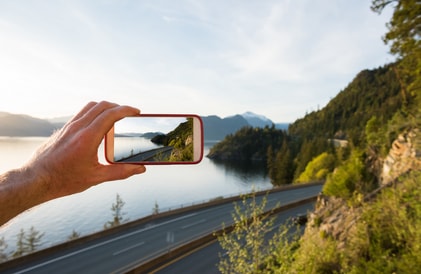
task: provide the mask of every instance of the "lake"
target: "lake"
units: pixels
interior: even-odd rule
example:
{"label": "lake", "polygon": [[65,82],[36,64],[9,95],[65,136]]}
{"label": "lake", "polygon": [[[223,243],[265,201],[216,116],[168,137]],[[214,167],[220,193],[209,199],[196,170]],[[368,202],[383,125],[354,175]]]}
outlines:
{"label": "lake", "polygon": [[[133,220],[152,214],[156,203],[161,211],[165,211],[169,209],[204,202],[217,197],[225,197],[249,192],[253,190],[264,190],[272,187],[270,180],[265,174],[265,168],[256,164],[224,163],[215,162],[205,157],[200,164],[193,165],[147,166],[146,173],[129,178],[125,180],[109,182],[93,187],[84,192],[51,201],[38,206],[18,216],[0,228],[0,238],[4,237],[8,245],[8,251],[15,250],[16,236],[22,228],[27,232],[32,227],[44,234],[41,247],[43,248],[66,241],[73,231],[83,236],[102,230],[105,223],[112,220],[112,212],[110,208],[116,199],[118,193],[125,203],[123,210],[126,219]],[[16,138],[0,137],[0,151],[2,159],[0,166],[0,173],[21,166],[46,139],[37,137],[23,138]],[[105,162],[102,144],[98,153],[101,162]],[[214,143],[208,141],[205,145],[205,155]]]}

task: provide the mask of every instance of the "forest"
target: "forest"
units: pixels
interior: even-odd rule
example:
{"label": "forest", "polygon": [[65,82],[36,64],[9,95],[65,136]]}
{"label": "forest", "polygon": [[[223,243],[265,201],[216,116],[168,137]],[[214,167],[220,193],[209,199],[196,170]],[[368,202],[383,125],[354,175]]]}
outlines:
{"label": "forest", "polygon": [[[253,203],[246,205],[244,210],[237,208],[232,218],[239,220],[252,220],[248,223],[240,222],[235,226],[233,235],[225,234],[218,238],[228,257],[222,257],[219,266],[220,273],[418,273],[421,268],[421,157],[421,2],[417,0],[372,0],[371,9],[380,14],[385,7],[393,7],[393,14],[387,26],[388,30],[383,39],[397,59],[392,63],[375,69],[362,71],[322,109],[308,114],[291,124],[286,132],[276,133],[274,129],[244,129],[227,138],[211,150],[210,156],[245,158],[251,160],[254,155],[265,155],[261,152],[267,150],[265,159],[273,185],[325,181],[314,211],[308,214],[309,220],[302,235],[299,229],[290,224],[283,225],[267,244],[262,244],[267,226],[273,222],[263,210],[265,205]],[[249,149],[245,154],[231,151],[247,144]],[[277,134],[283,137],[273,142],[267,141]],[[255,131],[260,132],[262,139],[256,139]]]}
{"label": "forest", "polygon": [[[366,127],[369,121],[378,125],[372,130],[384,131],[383,127],[394,117],[396,113],[401,113],[403,108],[414,104],[414,96],[410,95],[403,96],[396,70],[401,64],[397,62],[371,70],[363,70],[353,79],[349,85],[345,88],[322,109],[307,114],[290,125],[287,131],[278,130],[273,127],[258,128],[246,127],[228,136],[210,150],[208,157],[213,159],[265,161],[273,184],[278,185],[304,181],[300,177],[311,160],[320,162],[327,160],[326,166],[327,170],[318,176],[307,176],[308,181],[325,179],[327,173],[331,171],[350,155],[351,148],[364,148],[367,144],[366,138],[368,133]],[[388,148],[399,132],[389,131],[384,141],[383,145]],[[344,140],[349,145],[346,147],[336,147],[334,140]],[[323,153],[330,157],[315,158]]]}

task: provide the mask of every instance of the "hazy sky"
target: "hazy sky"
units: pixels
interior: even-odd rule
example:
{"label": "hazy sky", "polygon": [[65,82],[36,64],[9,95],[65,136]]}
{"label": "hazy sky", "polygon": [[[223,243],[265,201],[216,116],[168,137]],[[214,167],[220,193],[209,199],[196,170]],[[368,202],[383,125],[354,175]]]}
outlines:
{"label": "hazy sky", "polygon": [[308,112],[322,107],[351,81],[359,71],[378,67],[394,60],[381,38],[386,31],[385,23],[389,21],[392,11],[389,7],[382,15],[371,12],[369,0],[278,0],[232,1],[228,0],[188,1],[130,1],[126,0],[90,1],[29,0],[25,1],[0,0],[0,111],[30,114],[40,118],[72,115],[90,100],[106,100],[138,107],[145,113],[195,113],[201,115],[215,114],[223,117],[249,111],[264,115],[276,122],[291,122]]}

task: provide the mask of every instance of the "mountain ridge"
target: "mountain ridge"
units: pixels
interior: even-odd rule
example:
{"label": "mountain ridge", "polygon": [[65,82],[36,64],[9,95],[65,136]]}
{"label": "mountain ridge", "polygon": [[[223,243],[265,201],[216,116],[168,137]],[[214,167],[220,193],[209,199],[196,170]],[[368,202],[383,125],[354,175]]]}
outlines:
{"label": "mountain ridge", "polygon": [[[62,127],[71,117],[62,117],[47,119],[38,118],[25,114],[16,114],[0,111],[0,136],[21,137],[39,136],[44,137],[50,136],[54,131]],[[242,114],[238,114],[222,118],[216,115],[202,116],[204,127],[205,140],[222,140],[226,135],[235,133],[235,132],[244,127],[262,127],[275,125],[276,128],[281,129],[287,129],[289,124],[287,123],[283,123],[275,124],[268,118],[262,115],[256,114],[250,111],[248,111]]]}

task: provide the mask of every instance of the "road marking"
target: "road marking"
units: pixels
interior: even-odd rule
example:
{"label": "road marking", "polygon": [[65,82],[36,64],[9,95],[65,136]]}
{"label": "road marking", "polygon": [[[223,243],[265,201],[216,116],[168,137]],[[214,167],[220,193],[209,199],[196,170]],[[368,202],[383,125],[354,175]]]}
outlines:
{"label": "road marking", "polygon": [[144,242],[140,242],[140,243],[133,245],[121,250],[114,253],[111,255],[115,256],[130,250],[135,248],[144,244]]}
{"label": "road marking", "polygon": [[200,224],[206,222],[206,219],[201,219],[203,220],[200,220],[196,222],[183,226],[180,228],[184,229]]}
{"label": "road marking", "polygon": [[196,215],[198,213],[193,213],[187,215],[160,223],[156,225],[151,226],[125,234],[115,238],[93,245],[90,246],[67,254],[33,266],[22,270],[15,273],[16,274],[26,273],[27,272],[38,268],[49,264],[55,262],[72,256],[78,254],[107,244],[139,233],[158,227],[169,223],[188,218]]}

